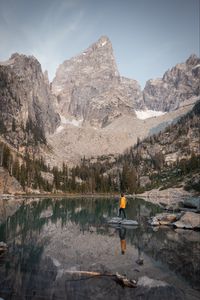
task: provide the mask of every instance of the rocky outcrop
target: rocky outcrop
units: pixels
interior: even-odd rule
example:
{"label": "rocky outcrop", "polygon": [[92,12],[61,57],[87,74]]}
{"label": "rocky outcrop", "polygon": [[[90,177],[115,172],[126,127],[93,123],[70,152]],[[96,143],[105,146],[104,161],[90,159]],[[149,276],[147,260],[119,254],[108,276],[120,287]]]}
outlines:
{"label": "rocky outcrop", "polygon": [[0,63],[0,103],[1,107],[0,116],[0,133],[3,134],[7,141],[16,148],[28,141],[31,142],[35,139],[38,141],[44,141],[46,133],[53,133],[58,125],[60,120],[59,115],[55,112],[54,103],[54,98],[51,93],[46,74],[44,75],[42,72],[40,63],[33,57],[28,57],[24,55],[13,54],[8,61]]}
{"label": "rocky outcrop", "polygon": [[178,221],[174,223],[174,226],[178,228],[185,229],[191,229],[200,230],[200,215],[196,213],[192,212],[186,212]]}
{"label": "rocky outcrop", "polygon": [[151,226],[155,226],[166,225],[173,226],[176,228],[187,229],[200,230],[200,215],[196,213],[192,212],[183,212],[176,214],[169,213],[165,213],[157,214],[154,218],[153,216],[149,222],[149,223]]}
{"label": "rocky outcrop", "polygon": [[181,216],[177,214],[167,213],[160,213],[162,214],[158,214],[154,217],[153,217],[149,223],[152,226],[166,225],[170,225],[174,222],[178,220],[180,217]]}
{"label": "rocky outcrop", "polygon": [[66,117],[69,115],[89,123],[94,126],[104,126],[109,123],[114,119],[124,114],[122,113],[135,115],[133,108],[138,108],[142,106],[142,95],[139,84],[136,81],[120,77],[116,64],[111,43],[107,37],[103,36],[100,39],[81,54],[69,60],[66,60],[58,69],[55,78],[52,83],[52,91],[57,96],[59,112]]}
{"label": "rocky outcrop", "polygon": [[200,95],[200,84],[199,80],[200,74],[200,59],[195,55],[191,55],[185,63],[178,64],[170,70],[165,73],[162,79],[151,80],[147,81],[143,92],[144,100],[145,105],[150,109],[161,111],[170,111],[176,109],[185,103],[192,98]]}

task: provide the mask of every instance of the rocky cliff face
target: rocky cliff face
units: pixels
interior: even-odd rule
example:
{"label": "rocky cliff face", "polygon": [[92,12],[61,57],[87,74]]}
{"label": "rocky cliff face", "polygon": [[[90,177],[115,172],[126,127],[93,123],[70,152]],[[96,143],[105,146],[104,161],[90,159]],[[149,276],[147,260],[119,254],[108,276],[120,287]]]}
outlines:
{"label": "rocky cliff face", "polygon": [[178,64],[170,70],[165,73],[162,79],[151,80],[147,81],[146,85],[143,92],[144,102],[146,106],[150,109],[164,111],[168,111],[175,110],[193,97],[200,95],[200,59],[195,55],[191,55],[185,63]]}
{"label": "rocky cliff face", "polygon": [[8,142],[16,147],[27,142],[27,138],[31,143],[33,139],[37,139],[43,141],[46,133],[53,133],[59,124],[60,118],[58,114],[56,113],[53,105],[54,97],[51,93],[47,78],[42,72],[39,62],[33,57],[28,57],[24,55],[13,54],[9,60],[0,64],[0,104],[1,108],[0,115],[0,130]]}
{"label": "rocky cliff face", "polygon": [[134,108],[142,107],[142,95],[139,84],[135,81],[120,77],[115,61],[111,42],[108,38],[103,36],[96,43],[91,46],[81,54],[71,59],[64,62],[58,69],[52,84],[52,90],[55,95],[57,95],[59,112],[66,117],[67,116],[71,116],[89,123],[96,126],[104,126],[124,113],[133,114],[134,116]]}

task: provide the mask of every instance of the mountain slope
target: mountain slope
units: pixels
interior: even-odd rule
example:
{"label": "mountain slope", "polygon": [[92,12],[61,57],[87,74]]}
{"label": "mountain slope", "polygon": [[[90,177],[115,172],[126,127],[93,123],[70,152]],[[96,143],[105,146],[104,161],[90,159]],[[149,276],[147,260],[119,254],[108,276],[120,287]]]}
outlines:
{"label": "mountain slope", "polygon": [[77,164],[84,156],[87,158],[101,156],[99,155],[118,154],[122,153],[127,149],[137,143],[138,138],[142,139],[152,134],[164,129],[168,125],[182,116],[193,106],[182,107],[178,110],[159,116],[141,120],[136,117],[128,115],[121,116],[105,127],[96,129],[94,127],[87,125],[84,126],[76,122],[67,120],[62,118],[62,123],[55,133],[47,136],[47,140],[52,150],[48,153],[44,153],[47,162],[51,165],[57,165],[62,166],[63,161],[70,166]]}
{"label": "mountain slope", "polygon": [[192,110],[180,118],[178,122],[167,127],[164,131],[138,142],[135,146],[128,149],[125,153],[118,156],[111,155],[107,156],[99,156],[96,160],[92,159],[84,159],[79,167],[76,168],[76,176],[82,179],[87,179],[88,183],[94,178],[93,186],[100,190],[106,188],[99,182],[104,182],[108,179],[110,183],[107,190],[123,190],[129,193],[137,193],[154,188],[184,187],[188,190],[194,190],[200,193],[200,149],[199,145],[200,137],[200,131],[199,127],[200,121],[200,101],[198,101]]}

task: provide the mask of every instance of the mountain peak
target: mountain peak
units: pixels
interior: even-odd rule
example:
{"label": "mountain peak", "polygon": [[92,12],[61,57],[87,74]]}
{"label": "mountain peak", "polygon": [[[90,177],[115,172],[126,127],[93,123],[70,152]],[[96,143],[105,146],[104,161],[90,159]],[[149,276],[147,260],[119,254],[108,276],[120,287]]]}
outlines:
{"label": "mountain peak", "polygon": [[14,61],[16,61],[14,62],[21,60],[19,61],[23,60],[30,61],[34,61],[39,64],[38,60],[33,56],[32,55],[30,56],[24,54],[20,54],[16,52],[17,53],[13,53],[10,58],[9,60]]}
{"label": "mountain peak", "polygon": [[85,55],[87,56],[91,56],[95,55],[95,56],[99,57],[103,55],[110,56],[114,61],[114,56],[113,51],[112,44],[110,40],[107,36],[101,36],[97,41],[89,46],[86,50],[81,53],[80,54],[79,56]]}
{"label": "mountain peak", "polygon": [[106,36],[101,36],[97,42],[95,43],[99,45],[99,46],[103,46],[107,44],[111,44],[111,43],[110,39]]}
{"label": "mountain peak", "polygon": [[121,113],[135,115],[133,111],[133,105],[141,99],[141,93],[140,88],[136,81],[125,79],[126,78],[121,79],[116,63],[111,42],[107,36],[101,36],[97,41],[88,47],[85,51],[60,65],[56,73],[56,76],[52,83],[52,90],[59,100],[59,112],[66,117],[70,116],[79,120],[84,120],[85,123],[90,123],[93,127],[106,126],[116,118],[123,114]]}
{"label": "mountain peak", "polygon": [[192,54],[192,56],[191,54],[187,60],[186,61],[187,66],[188,65],[195,66],[200,63],[200,59],[199,56],[198,58],[196,54]]}

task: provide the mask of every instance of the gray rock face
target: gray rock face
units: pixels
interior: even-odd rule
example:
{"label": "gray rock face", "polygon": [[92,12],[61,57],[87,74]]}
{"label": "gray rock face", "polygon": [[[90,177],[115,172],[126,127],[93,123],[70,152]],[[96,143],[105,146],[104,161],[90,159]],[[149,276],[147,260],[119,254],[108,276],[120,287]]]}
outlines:
{"label": "gray rock face", "polygon": [[45,136],[46,133],[53,133],[59,124],[60,118],[58,114],[55,111],[53,104],[55,100],[50,91],[50,88],[48,84],[47,75],[43,75],[39,62],[33,57],[28,57],[24,55],[13,54],[9,60],[0,64],[0,101],[1,109],[0,113],[1,127],[1,132],[9,142],[15,146],[18,146],[26,141],[28,132],[31,140],[31,132],[39,135],[40,133]]}
{"label": "gray rock face", "polygon": [[119,116],[124,113],[134,114],[133,108],[140,107],[142,106],[142,95],[139,84],[135,81],[120,77],[116,64],[111,43],[107,37],[103,36],[100,39],[81,54],[71,59],[64,62],[58,69],[52,84],[52,91],[57,97],[59,110],[62,115],[66,116],[70,115],[78,119],[83,119],[84,121],[96,126],[104,126],[106,125]]}
{"label": "gray rock face", "polygon": [[176,109],[182,105],[188,100],[195,96],[200,96],[200,59],[195,55],[191,55],[185,63],[178,64],[170,70],[165,73],[162,79],[151,80],[147,81],[143,92],[145,105],[150,109],[164,111],[170,111]]}

